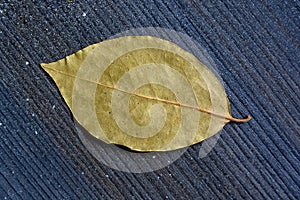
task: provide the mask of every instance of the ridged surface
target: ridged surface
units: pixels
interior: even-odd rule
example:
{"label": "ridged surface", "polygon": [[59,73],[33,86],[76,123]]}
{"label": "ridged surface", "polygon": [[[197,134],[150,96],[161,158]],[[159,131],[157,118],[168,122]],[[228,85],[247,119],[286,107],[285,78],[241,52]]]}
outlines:
{"label": "ridged surface", "polygon": [[[110,1],[67,1],[56,3],[52,1],[5,1],[0,4],[0,139],[0,199],[7,199],[143,199],[300,199],[300,164],[299,160],[300,100],[300,60],[300,6],[298,1],[190,1],[186,0],[178,1]],[[245,124],[228,124],[221,133],[221,137],[212,151],[204,158],[198,158],[198,152],[202,143],[194,145],[175,162],[167,167],[154,172],[139,174],[132,174],[113,170],[94,159],[81,142],[76,132],[71,114],[60,95],[54,83],[38,65],[42,62],[51,62],[64,57],[94,43],[104,40],[117,33],[133,28],[150,26],[169,28],[187,34],[204,47],[216,63],[230,100],[233,116],[241,116],[250,113],[254,119]]]}

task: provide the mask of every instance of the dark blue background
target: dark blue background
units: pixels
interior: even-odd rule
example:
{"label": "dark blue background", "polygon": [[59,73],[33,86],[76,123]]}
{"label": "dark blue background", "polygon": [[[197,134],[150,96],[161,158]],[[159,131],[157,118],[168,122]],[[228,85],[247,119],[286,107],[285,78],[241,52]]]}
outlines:
{"label": "dark blue background", "polygon": [[[106,199],[140,198],[168,199],[300,199],[299,125],[300,121],[299,107],[300,35],[300,2],[291,0],[283,1],[196,1],[192,0],[168,1],[149,0],[139,1],[74,1],[11,1],[5,0],[0,3],[0,144],[0,199],[94,199],[102,197]],[[249,113],[254,117],[248,124],[227,124],[221,134],[221,138],[213,150],[203,159],[198,158],[198,153],[201,143],[194,145],[179,159],[168,167],[151,173],[133,174],[113,170],[94,159],[81,142],[76,132],[71,114],[60,95],[54,83],[38,65],[42,62],[51,62],[64,57],[94,43],[104,40],[117,33],[133,28],[151,26],[169,28],[187,34],[204,47],[215,61],[224,81],[226,91],[230,100],[233,115],[239,118]]]}

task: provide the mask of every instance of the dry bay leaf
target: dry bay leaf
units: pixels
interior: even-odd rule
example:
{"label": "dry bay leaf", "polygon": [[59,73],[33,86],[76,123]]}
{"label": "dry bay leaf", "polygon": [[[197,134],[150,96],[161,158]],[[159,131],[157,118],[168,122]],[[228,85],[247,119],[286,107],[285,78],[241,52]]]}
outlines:
{"label": "dry bay leaf", "polygon": [[194,56],[172,42],[149,36],[127,36],[101,42],[87,47],[63,59],[48,64],[42,63],[43,68],[55,81],[62,95],[72,112],[75,119],[93,136],[107,143],[119,144],[138,151],[164,151],[182,148],[201,141],[217,133],[228,121],[243,122],[250,120],[250,115],[245,119],[236,119],[231,116],[228,100],[222,84],[214,74]]}

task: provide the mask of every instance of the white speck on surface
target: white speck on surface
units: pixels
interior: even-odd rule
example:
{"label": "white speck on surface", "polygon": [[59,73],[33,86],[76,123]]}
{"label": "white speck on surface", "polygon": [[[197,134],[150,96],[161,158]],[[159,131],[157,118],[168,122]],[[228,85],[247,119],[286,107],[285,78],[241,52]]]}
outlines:
{"label": "white speck on surface", "polygon": [[166,162],[170,163],[172,161],[169,160]]}
{"label": "white speck on surface", "polygon": [[104,175],[108,178],[110,176],[108,175]]}
{"label": "white speck on surface", "polygon": [[171,172],[170,174],[169,172],[169,176],[172,176]]}
{"label": "white speck on surface", "polygon": [[84,172],[81,172],[82,175],[84,175]]}
{"label": "white speck on surface", "polygon": [[85,17],[87,14],[88,13],[83,12],[82,16]]}
{"label": "white speck on surface", "polygon": [[0,126],[2,126],[3,125],[0,121]]}
{"label": "white speck on surface", "polygon": [[10,172],[13,174],[14,174],[14,171]]}
{"label": "white speck on surface", "polygon": [[29,101],[29,98],[26,98],[26,101]]}
{"label": "white speck on surface", "polygon": [[52,109],[55,109],[56,106],[54,105],[53,104]]}
{"label": "white speck on surface", "polygon": [[33,113],[30,115],[35,116],[35,114]]}
{"label": "white speck on surface", "polygon": [[155,155],[151,157],[153,158],[153,159],[157,157]]}
{"label": "white speck on surface", "polygon": [[24,63],[27,65],[29,65],[29,62],[27,61]]}
{"label": "white speck on surface", "polygon": [[36,130],[35,132],[36,136],[38,133]]}

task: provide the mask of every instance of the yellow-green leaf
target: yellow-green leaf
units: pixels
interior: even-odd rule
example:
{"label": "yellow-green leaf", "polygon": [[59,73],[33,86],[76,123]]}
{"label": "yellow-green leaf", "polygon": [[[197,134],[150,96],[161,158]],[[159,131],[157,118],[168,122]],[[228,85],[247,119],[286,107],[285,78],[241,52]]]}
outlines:
{"label": "yellow-green leaf", "polygon": [[243,122],[249,121],[250,117],[243,119],[236,119],[231,116],[227,97],[222,85],[215,75],[193,55],[171,42],[150,36],[127,36],[101,42],[85,48],[65,58],[49,64],[41,63],[42,68],[49,73],[56,83],[62,95],[72,112],[76,120],[93,136],[107,143],[119,144],[138,151],[162,151],[178,149],[201,141],[217,133],[228,121]]}

